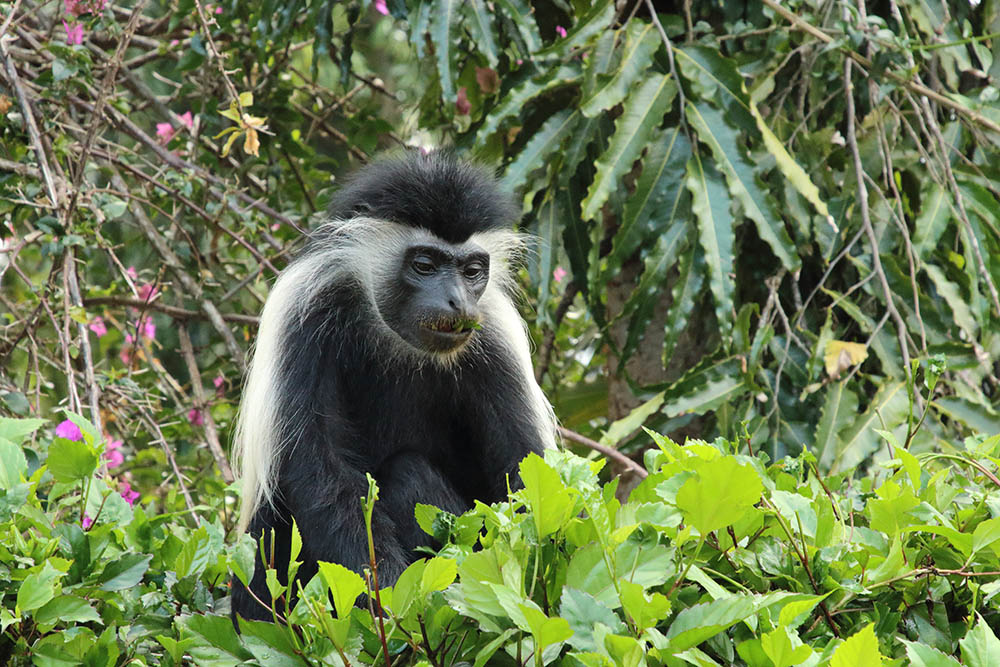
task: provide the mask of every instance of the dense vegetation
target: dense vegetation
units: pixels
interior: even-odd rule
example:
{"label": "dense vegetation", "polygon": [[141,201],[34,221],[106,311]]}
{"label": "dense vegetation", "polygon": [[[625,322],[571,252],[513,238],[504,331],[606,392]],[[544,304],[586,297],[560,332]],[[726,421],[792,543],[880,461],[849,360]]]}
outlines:
{"label": "dense vegetation", "polygon": [[[664,3],[547,1],[200,2],[0,1],[0,305],[0,656],[38,664],[211,663],[427,663],[857,665],[892,659],[917,664],[999,664],[1000,495],[997,398],[1000,351],[1000,92],[1000,2],[917,1]],[[232,533],[237,496],[227,450],[244,364],[268,285],[321,212],[338,176],[379,151],[406,145],[450,145],[495,166],[524,204],[523,226],[541,239],[522,274],[539,378],[560,416],[568,445],[593,439],[632,458],[647,474],[617,459],[602,469],[588,448],[523,463],[524,488],[507,503],[453,518],[422,507],[418,518],[447,546],[379,596],[386,615],[350,606],[366,581],[332,564],[308,585],[290,618],[234,632],[225,614],[229,573],[245,578],[253,546]]]}

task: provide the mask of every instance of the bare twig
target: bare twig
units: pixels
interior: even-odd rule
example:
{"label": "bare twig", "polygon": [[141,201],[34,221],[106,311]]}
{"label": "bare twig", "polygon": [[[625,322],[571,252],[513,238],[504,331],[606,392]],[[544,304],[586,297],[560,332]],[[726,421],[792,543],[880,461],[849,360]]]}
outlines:
{"label": "bare twig", "polygon": [[185,360],[191,380],[192,393],[194,394],[196,408],[200,410],[203,419],[207,444],[226,483],[232,483],[235,478],[225,454],[219,442],[218,431],[210,410],[209,402],[206,398],[192,344],[186,327],[182,324],[178,328],[178,333],[182,356]]}
{"label": "bare twig", "polygon": [[648,477],[648,472],[636,462],[616,449],[603,445],[574,431],[561,426],[557,429],[560,436],[566,439],[585,446],[598,452],[634,473],[641,478]]}

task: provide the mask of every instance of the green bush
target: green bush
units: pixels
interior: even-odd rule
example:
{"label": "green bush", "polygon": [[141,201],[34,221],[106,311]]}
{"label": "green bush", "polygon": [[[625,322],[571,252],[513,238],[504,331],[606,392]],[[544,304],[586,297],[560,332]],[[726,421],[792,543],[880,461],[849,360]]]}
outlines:
{"label": "green bush", "polygon": [[[227,614],[229,570],[245,581],[252,573],[254,544],[247,536],[227,541],[219,507],[198,507],[196,513],[151,515],[98,466],[104,447],[88,422],[69,414],[81,431],[77,440],[52,435],[41,420],[0,420],[0,619],[3,655],[41,665],[196,664],[220,665],[387,664],[680,665],[745,664],[750,666],[911,664],[915,665],[994,665],[1000,658],[996,594],[1000,589],[1000,481],[992,471],[1000,454],[1000,436],[968,438],[954,453],[913,456],[884,432],[890,462],[865,480],[817,476],[815,459],[808,454],[772,462],[738,453],[738,443],[691,441],[682,447],[655,432],[645,462],[649,472],[624,505],[616,499],[617,482],[600,483],[602,463],[557,450],[523,460],[520,472],[525,486],[504,503],[478,506],[460,517],[418,505],[417,521],[444,545],[436,555],[411,565],[391,589],[370,590],[370,580],[336,564],[322,564],[318,575],[298,589],[298,602],[278,623],[244,622],[238,635]],[[290,599],[273,570],[268,575],[273,600]],[[366,506],[379,512],[374,484]]]}

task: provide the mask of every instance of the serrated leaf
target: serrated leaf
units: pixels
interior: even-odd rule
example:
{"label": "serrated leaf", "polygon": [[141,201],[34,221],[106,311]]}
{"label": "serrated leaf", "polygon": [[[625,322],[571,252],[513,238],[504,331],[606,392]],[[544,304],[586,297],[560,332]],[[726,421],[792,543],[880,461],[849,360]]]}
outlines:
{"label": "serrated leaf", "polygon": [[56,438],[50,446],[47,462],[48,469],[59,482],[71,482],[87,478],[95,471],[98,461],[96,452],[83,441],[73,441],[62,438]]}
{"label": "serrated leaf", "polygon": [[118,591],[133,587],[139,584],[148,568],[153,555],[149,554],[129,553],[116,560],[111,562],[106,565],[98,580],[101,590],[108,591]]}
{"label": "serrated leaf", "polygon": [[516,28],[515,41],[520,40],[520,47],[525,52],[521,54],[526,57],[537,52],[541,47],[541,39],[533,15],[533,7],[525,0],[494,0],[495,7],[509,18]]}
{"label": "serrated leaf", "polygon": [[958,661],[930,646],[916,641],[908,641],[900,637],[899,640],[905,645],[907,658],[909,667],[962,667]]}
{"label": "serrated leaf", "polygon": [[789,630],[783,626],[779,626],[772,631],[761,636],[761,647],[775,667],[789,667],[800,664],[808,659],[814,653],[809,646],[799,643],[797,646],[793,646]]}
{"label": "serrated leaf", "polygon": [[698,239],[703,249],[709,276],[709,285],[714,298],[715,311],[720,329],[724,332],[731,328],[734,285],[731,275],[734,271],[733,246],[734,242],[733,217],[730,211],[730,201],[727,188],[717,172],[708,164],[702,161],[697,153],[688,161],[685,185],[692,195],[692,210],[698,224]]}
{"label": "serrated leaf", "polygon": [[330,592],[338,618],[346,618],[358,598],[365,590],[365,584],[361,577],[355,572],[337,563],[331,563],[320,561],[318,565],[319,573]]}
{"label": "serrated leaf", "polygon": [[56,587],[60,579],[64,576],[64,572],[59,571],[49,562],[45,562],[39,571],[27,575],[21,583],[17,593],[16,602],[16,609],[23,613],[33,611],[40,608],[52,600],[56,593]]}
{"label": "serrated leaf", "polygon": [[560,600],[559,615],[566,619],[573,633],[568,641],[575,649],[585,651],[595,651],[599,649],[595,639],[595,629],[598,623],[605,625],[612,633],[620,633],[625,630],[625,626],[617,615],[605,605],[599,603],[592,595],[567,585],[563,589]]}
{"label": "serrated leaf", "polygon": [[522,492],[531,511],[539,539],[562,528],[568,520],[575,503],[573,494],[562,482],[558,473],[536,454],[530,454],[520,464],[520,475],[524,487]]}
{"label": "serrated leaf", "polygon": [[750,163],[738,132],[726,122],[718,110],[706,103],[696,104],[688,102],[686,117],[698,134],[698,138],[710,148],[715,159],[715,164],[725,177],[729,192],[733,199],[739,202],[745,215],[753,221],[761,239],[766,242],[784,267],[791,272],[796,271],[801,265],[801,261],[780,217],[777,213],[765,190],[758,185],[754,165]]}
{"label": "serrated leaf", "polygon": [[922,260],[928,259],[937,249],[939,239],[944,232],[952,216],[951,207],[951,196],[944,186],[929,178],[924,183],[921,191],[920,200],[921,206],[913,227],[912,245],[916,256]]}
{"label": "serrated leaf", "polygon": [[[197,641],[197,645],[190,645],[187,651],[195,663],[201,665],[206,664],[218,666],[243,664],[254,658],[242,645],[231,620],[227,617],[218,615],[198,614],[178,618],[175,622],[180,629],[182,641],[190,638]],[[240,626],[242,627],[250,622],[240,618]]]}
{"label": "serrated leaf", "polygon": [[608,29],[614,19],[616,11],[615,4],[609,0],[599,0],[591,5],[574,26],[568,30],[566,36],[556,41],[552,44],[536,53],[536,57],[546,57],[550,55],[560,55],[568,53],[573,49],[586,45],[592,37]]}
{"label": "serrated leaf", "polygon": [[883,658],[878,647],[878,641],[874,633],[874,623],[869,623],[864,628],[847,639],[834,651],[830,663],[831,667],[876,667],[883,664]]}
{"label": "serrated leaf", "polygon": [[684,375],[675,383],[664,391],[664,413],[671,417],[686,413],[703,414],[717,408],[721,405],[733,401],[748,391],[748,387],[742,377],[740,359],[730,358],[714,364],[693,369]]}
{"label": "serrated leaf", "polygon": [[503,187],[508,190],[518,190],[527,180],[530,173],[535,170],[544,167],[551,155],[555,153],[562,142],[571,132],[581,117],[578,111],[563,110],[550,117],[531,138],[506,170],[502,180]]}
{"label": "serrated leaf", "polygon": [[430,18],[430,28],[431,38],[435,48],[435,60],[439,76],[443,99],[447,102],[454,102],[457,97],[454,84],[454,60],[456,56],[453,37],[459,15],[460,4],[459,0],[434,0],[434,8]]}
{"label": "serrated leaf", "polygon": [[984,619],[977,614],[977,621],[975,625],[959,642],[961,648],[962,664],[966,667],[994,667],[1000,663],[1000,642]]}
{"label": "serrated leaf", "polygon": [[676,85],[670,75],[658,75],[645,80],[625,101],[623,113],[615,122],[615,131],[606,150],[596,161],[597,172],[582,205],[583,219],[593,219],[607,200],[610,192],[619,187],[621,177],[632,169],[633,164],[647,145],[653,130],[658,126],[677,93]]}
{"label": "serrated leaf", "polygon": [[880,386],[875,396],[869,403],[866,411],[842,432],[836,453],[830,465],[830,470],[834,472],[855,467],[880,447],[880,439],[873,429],[884,426],[888,429],[894,428],[905,421],[908,404],[905,388],[905,382],[889,382]]}
{"label": "serrated leaf", "polygon": [[959,285],[949,280],[939,266],[926,262],[922,267],[933,283],[939,295],[943,297],[949,308],[949,315],[953,320],[967,335],[969,339],[977,340],[979,332],[979,327],[971,308],[962,294]]}
{"label": "serrated leaf", "polygon": [[477,134],[477,141],[483,142],[498,130],[503,121],[513,116],[519,115],[530,101],[538,96],[556,89],[578,83],[582,73],[580,66],[576,62],[560,66],[556,71],[529,79],[510,90],[494,109],[487,116]]}
{"label": "serrated leaf", "polygon": [[49,422],[43,419],[26,419],[0,418],[0,441],[6,440],[15,445],[20,445],[32,434],[42,426]]}
{"label": "serrated leaf", "polygon": [[811,450],[823,468],[829,467],[836,456],[839,441],[838,434],[843,429],[857,417],[858,401],[857,395],[847,387],[847,380],[828,385],[826,389],[824,403],[815,432],[813,444]]}
{"label": "serrated leaf", "polygon": [[672,621],[666,636],[669,640],[669,650],[674,653],[691,648],[699,644],[752,615],[756,609],[752,597],[741,595],[733,595],[732,597],[692,606],[680,611]]}
{"label": "serrated leaf", "polygon": [[[625,43],[621,50],[621,59],[613,72],[597,78],[597,85],[580,105],[581,112],[588,117],[595,117],[601,112],[618,104],[623,100],[631,87],[644,76],[652,62],[652,56],[661,44],[660,37],[654,25],[647,22],[631,21],[625,29]],[[590,62],[591,67],[600,67],[604,64],[598,60]]]}
{"label": "serrated leaf", "polygon": [[738,463],[732,457],[723,457],[701,463],[695,476],[688,478],[677,492],[676,505],[685,514],[685,522],[696,528],[703,537],[711,532],[733,524],[741,518],[760,498],[763,488],[759,475],[753,468]]}
{"label": "serrated leaf", "polygon": [[457,563],[453,558],[436,557],[428,560],[421,576],[420,590],[421,594],[425,596],[435,591],[439,591],[443,590],[453,583],[457,575]]}
{"label": "serrated leaf", "polygon": [[498,52],[494,36],[493,13],[487,8],[485,0],[470,0],[462,5],[469,20],[465,24],[470,30],[477,51],[485,56],[491,67],[495,67],[499,63]]}

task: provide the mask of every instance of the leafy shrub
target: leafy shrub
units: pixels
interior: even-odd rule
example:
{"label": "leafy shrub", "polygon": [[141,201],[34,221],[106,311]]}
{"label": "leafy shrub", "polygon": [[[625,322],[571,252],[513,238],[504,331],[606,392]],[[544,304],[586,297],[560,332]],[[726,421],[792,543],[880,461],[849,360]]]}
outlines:
{"label": "leafy shrub", "polygon": [[[479,505],[461,517],[418,505],[418,523],[444,545],[437,554],[408,568],[394,586],[374,594],[363,577],[336,564],[323,564],[318,575],[299,589],[299,601],[279,623],[243,622],[238,635],[227,616],[228,570],[245,580],[251,573],[254,546],[247,536],[227,543],[219,507],[201,507],[193,514],[148,515],[141,500],[130,507],[110,476],[95,475],[103,448],[92,426],[72,415],[82,435],[78,441],[38,432],[41,420],[0,420],[0,619],[3,653],[40,664],[288,664],[483,664],[640,665],[645,664],[872,665],[891,660],[926,665],[997,664],[1000,643],[995,634],[1000,571],[999,436],[969,438],[954,453],[913,456],[885,433],[891,461],[871,477],[856,482],[843,475],[820,477],[810,454],[771,462],[738,453],[737,443],[690,441],[684,447],[649,431],[648,474],[624,505],[615,498],[617,483],[601,484],[597,474],[604,464],[556,450],[521,462],[524,487],[503,504]],[[273,599],[289,596],[272,571],[269,575]],[[385,615],[373,614],[364,593],[381,603]]]}

